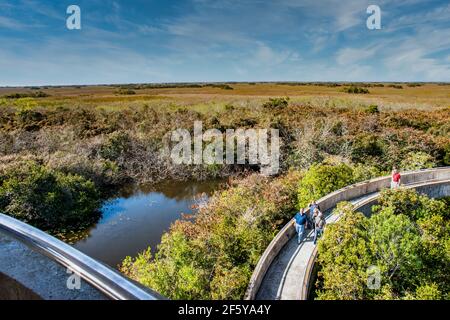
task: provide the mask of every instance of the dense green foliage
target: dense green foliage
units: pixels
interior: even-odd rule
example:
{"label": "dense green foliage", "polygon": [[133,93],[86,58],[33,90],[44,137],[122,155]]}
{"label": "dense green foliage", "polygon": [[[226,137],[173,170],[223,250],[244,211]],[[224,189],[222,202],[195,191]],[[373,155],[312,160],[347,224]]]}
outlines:
{"label": "dense green foliage", "polygon": [[130,89],[122,88],[117,91],[117,94],[122,95],[134,95],[137,93],[134,90]]}
{"label": "dense green foliage", "polygon": [[370,114],[376,114],[380,113],[379,109],[377,105],[369,105],[366,109],[365,111]]}
{"label": "dense green foliage", "polygon": [[0,170],[0,212],[5,213],[47,231],[54,232],[86,226],[99,216],[96,212],[100,204],[98,192],[93,183],[78,175],[66,174],[50,170],[43,166],[32,162],[27,162],[4,170]]}
{"label": "dense green foliage", "polygon": [[399,89],[403,89],[403,86],[401,85],[395,84],[391,84],[387,86],[390,88]]}
{"label": "dense green foliage", "polygon": [[355,86],[351,86],[349,87],[344,89],[345,92],[353,94],[368,94],[369,92],[369,90],[365,88]]}
{"label": "dense green foliage", "polygon": [[445,154],[443,158],[443,163],[446,165],[450,165],[450,143],[448,143],[445,147],[444,152]]}
{"label": "dense green foliage", "polygon": [[327,164],[313,165],[306,173],[302,180],[301,180],[298,192],[299,208],[304,208],[314,200],[316,200],[330,193],[353,183],[354,181],[354,176],[352,167],[346,164],[342,163],[337,165]]}
{"label": "dense green foliage", "polygon": [[214,83],[212,84],[206,84],[202,86],[204,87],[208,87],[217,88],[225,90],[233,90],[233,87],[228,84],[222,84]]}
{"label": "dense green foliage", "polygon": [[412,152],[408,153],[404,159],[402,161],[400,165],[401,168],[406,171],[424,169],[436,167],[436,164],[432,156],[424,152],[418,151],[416,152]]}
{"label": "dense green foliage", "polygon": [[288,106],[289,102],[289,98],[270,98],[269,101],[268,101],[263,104],[263,108],[270,109],[280,109],[285,108]]}
{"label": "dense green foliage", "polygon": [[358,164],[348,164],[340,162],[337,163],[332,157],[319,164],[312,165],[305,173],[303,179],[299,182],[298,197],[298,208],[304,208],[313,201],[318,201],[321,197],[354,183],[363,181],[388,174],[388,172],[382,172],[375,167]]}
{"label": "dense green foliage", "polygon": [[[355,213],[349,203],[341,203],[336,210],[342,214],[341,219],[335,224],[328,226],[324,236],[319,242],[319,253],[318,258],[319,270],[317,298],[322,299],[450,299],[450,207],[447,201],[431,199],[410,189],[384,190],[379,200],[379,205],[373,208],[373,215],[368,219],[360,213]],[[368,287],[369,276],[374,275],[370,271],[375,267],[380,273],[380,286],[373,288]]]}
{"label": "dense green foliage", "polygon": [[9,94],[4,96],[4,98],[11,99],[30,98],[40,98],[49,97],[50,95],[42,91],[35,91],[37,92],[21,93],[15,93]]}
{"label": "dense green foliage", "polygon": [[247,287],[251,274],[261,255],[280,227],[293,216],[296,204],[296,189],[300,173],[292,172],[285,176],[271,181],[259,176],[252,176],[239,182],[222,193],[218,193],[213,196],[206,207],[200,208],[195,221],[179,221],[173,225],[170,232],[165,234],[153,259],[149,249],[135,258],[128,257],[123,263],[121,270],[130,277],[154,289],[171,299],[241,299]]}

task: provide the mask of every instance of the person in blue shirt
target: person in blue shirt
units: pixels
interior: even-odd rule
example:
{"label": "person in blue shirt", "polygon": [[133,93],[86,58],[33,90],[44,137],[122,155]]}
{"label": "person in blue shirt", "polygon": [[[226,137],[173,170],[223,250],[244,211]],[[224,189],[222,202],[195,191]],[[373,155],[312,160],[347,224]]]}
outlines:
{"label": "person in blue shirt", "polygon": [[295,228],[298,235],[298,244],[300,244],[302,240],[305,229],[306,221],[307,223],[307,218],[303,208],[295,215]]}

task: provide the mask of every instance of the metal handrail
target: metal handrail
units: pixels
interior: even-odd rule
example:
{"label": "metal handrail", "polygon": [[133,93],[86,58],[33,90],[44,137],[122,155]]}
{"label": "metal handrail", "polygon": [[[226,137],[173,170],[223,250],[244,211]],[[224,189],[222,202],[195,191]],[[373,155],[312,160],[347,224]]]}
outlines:
{"label": "metal handrail", "polygon": [[0,213],[0,231],[10,235],[28,246],[35,251],[39,251],[46,256],[69,269],[111,299],[118,300],[158,300],[165,299],[161,295],[134,282],[111,268],[79,251],[73,247],[34,227],[11,217]]}

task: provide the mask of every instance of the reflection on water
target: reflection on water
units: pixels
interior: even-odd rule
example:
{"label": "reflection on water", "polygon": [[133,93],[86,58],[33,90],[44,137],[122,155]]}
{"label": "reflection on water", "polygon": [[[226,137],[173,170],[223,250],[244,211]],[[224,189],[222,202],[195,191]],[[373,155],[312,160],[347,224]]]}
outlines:
{"label": "reflection on water", "polygon": [[219,180],[200,182],[178,182],[172,181],[163,183],[156,186],[128,186],[122,190],[119,196],[106,202],[101,210],[103,214],[99,222],[87,232],[87,237],[75,243],[74,247],[94,258],[99,260],[113,267],[117,267],[126,256],[133,256],[151,246],[153,253],[160,242],[162,234],[169,229],[171,223],[181,217],[182,213],[192,214],[192,204],[197,204],[202,195],[207,198],[213,191],[218,189],[224,182]]}

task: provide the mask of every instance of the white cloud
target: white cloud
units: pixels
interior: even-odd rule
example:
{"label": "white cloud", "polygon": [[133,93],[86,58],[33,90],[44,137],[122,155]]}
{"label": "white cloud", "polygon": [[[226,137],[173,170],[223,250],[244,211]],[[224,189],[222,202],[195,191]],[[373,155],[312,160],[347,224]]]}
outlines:
{"label": "white cloud", "polygon": [[298,54],[288,50],[283,50],[277,51],[268,46],[262,43],[257,49],[252,62],[259,65],[272,66],[281,64],[287,61],[298,61],[300,58]]}
{"label": "white cloud", "polygon": [[392,32],[397,31],[402,28],[410,27],[414,27],[419,28],[425,24],[430,23],[436,24],[442,22],[450,22],[450,4],[446,4],[446,5],[433,8],[429,11],[421,12],[419,13],[407,14],[396,17],[388,26],[388,30]]}
{"label": "white cloud", "polygon": [[14,19],[2,16],[0,16],[0,28],[4,28],[16,30],[22,30],[26,28],[28,26]]}
{"label": "white cloud", "polygon": [[376,52],[376,48],[375,47],[369,48],[365,47],[367,48],[345,48],[339,49],[339,50],[336,55],[336,60],[339,65],[347,65],[357,63],[363,60],[373,57]]}

